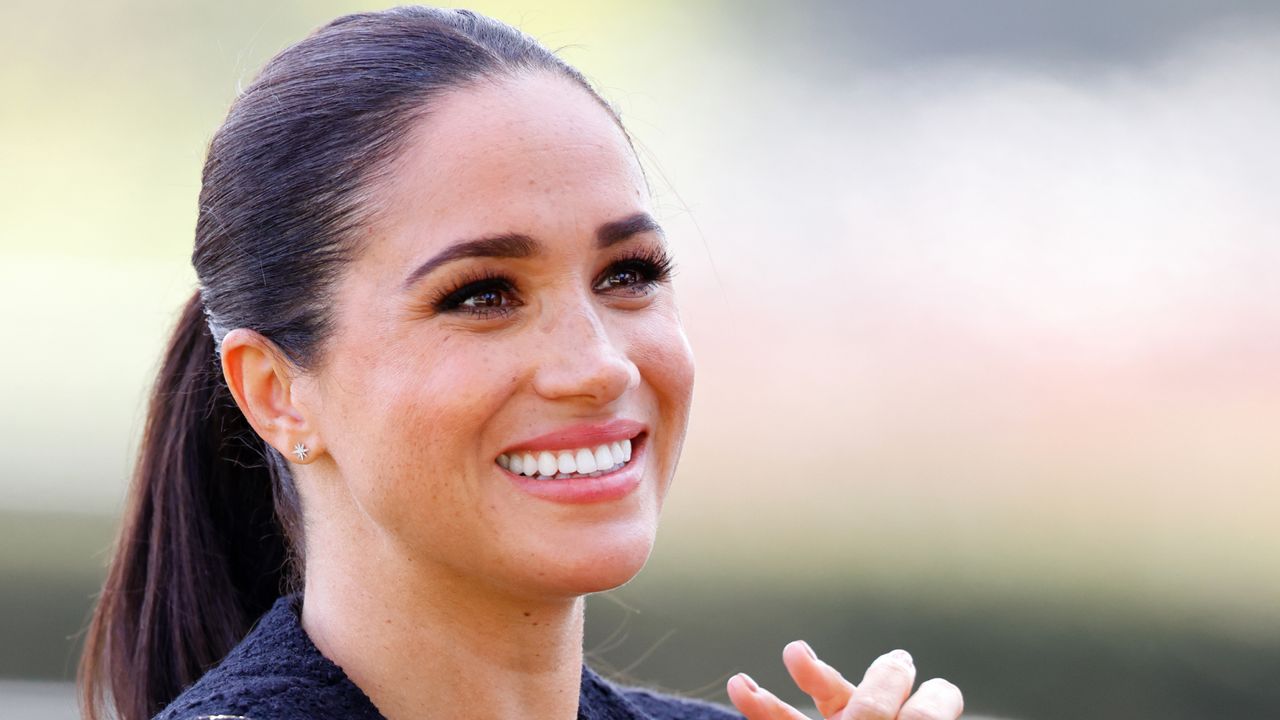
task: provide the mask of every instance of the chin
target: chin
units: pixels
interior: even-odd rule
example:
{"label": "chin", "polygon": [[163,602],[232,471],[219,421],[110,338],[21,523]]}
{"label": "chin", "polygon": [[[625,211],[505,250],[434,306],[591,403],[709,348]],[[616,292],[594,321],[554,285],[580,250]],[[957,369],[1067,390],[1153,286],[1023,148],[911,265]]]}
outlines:
{"label": "chin", "polygon": [[654,545],[654,535],[650,529],[629,528],[629,532],[612,532],[567,548],[573,552],[567,554],[562,547],[554,562],[548,564],[547,572],[540,574],[539,581],[544,583],[550,580],[555,584],[554,593],[569,596],[578,596],[606,591],[622,586],[635,577],[645,565]]}

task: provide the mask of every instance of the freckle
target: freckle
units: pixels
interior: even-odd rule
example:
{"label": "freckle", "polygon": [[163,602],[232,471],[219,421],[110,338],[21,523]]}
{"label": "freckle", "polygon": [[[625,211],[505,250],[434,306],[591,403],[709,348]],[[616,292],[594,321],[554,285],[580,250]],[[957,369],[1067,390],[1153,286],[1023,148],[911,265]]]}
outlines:
{"label": "freckle", "polygon": [[523,614],[525,617],[529,617],[531,616],[531,612],[527,611],[524,611]]}

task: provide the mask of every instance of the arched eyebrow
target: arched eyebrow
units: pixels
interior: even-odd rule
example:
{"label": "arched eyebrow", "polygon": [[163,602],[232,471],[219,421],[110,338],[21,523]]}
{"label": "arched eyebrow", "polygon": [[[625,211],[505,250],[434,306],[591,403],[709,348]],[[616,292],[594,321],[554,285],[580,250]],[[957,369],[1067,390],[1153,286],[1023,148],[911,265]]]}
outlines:
{"label": "arched eyebrow", "polygon": [[[465,258],[527,258],[538,254],[542,246],[530,236],[518,233],[506,233],[461,241],[453,244],[414,269],[402,283],[402,292],[407,290],[440,266]],[[664,236],[662,228],[648,212],[640,212],[619,220],[609,221],[599,226],[596,231],[597,248],[604,249],[643,233],[652,232]]]}
{"label": "arched eyebrow", "polygon": [[453,244],[420,265],[408,275],[402,285],[402,291],[408,290],[420,280],[440,266],[465,258],[483,257],[504,258],[523,258],[538,254],[539,244],[529,236],[516,233],[510,233],[467,240]]}
{"label": "arched eyebrow", "polygon": [[665,233],[655,219],[648,212],[640,212],[619,220],[604,223],[596,231],[598,249],[604,249],[642,233],[652,232],[665,237]]}

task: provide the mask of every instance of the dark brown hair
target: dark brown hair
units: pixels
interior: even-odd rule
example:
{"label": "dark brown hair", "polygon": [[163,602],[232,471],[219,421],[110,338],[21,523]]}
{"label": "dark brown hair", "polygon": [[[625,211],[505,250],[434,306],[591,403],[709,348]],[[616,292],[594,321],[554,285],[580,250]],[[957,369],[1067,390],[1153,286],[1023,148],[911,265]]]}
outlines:
{"label": "dark brown hair", "polygon": [[274,57],[236,100],[212,141],[204,168],[193,256],[200,287],[183,308],[156,380],[122,526],[107,578],[90,623],[79,671],[83,713],[91,720],[106,718],[112,706],[122,720],[150,718],[224,656],[280,594],[299,587],[304,547],[299,498],[286,460],[254,433],[225,385],[218,356],[221,339],[230,328],[251,328],[272,341],[299,369],[315,368],[332,323],[328,299],[343,267],[358,251],[357,231],[370,215],[367,191],[396,153],[408,131],[442,92],[482,80],[529,71],[551,71],[572,79],[614,114],[577,71],[517,29],[468,11],[405,7],[340,17]]}

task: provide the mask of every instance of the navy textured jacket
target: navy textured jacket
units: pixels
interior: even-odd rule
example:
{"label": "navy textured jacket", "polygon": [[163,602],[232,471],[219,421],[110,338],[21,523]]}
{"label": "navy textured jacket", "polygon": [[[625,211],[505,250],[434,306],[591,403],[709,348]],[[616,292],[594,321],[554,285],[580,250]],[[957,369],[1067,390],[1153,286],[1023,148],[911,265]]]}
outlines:
{"label": "navy textured jacket", "polygon": [[[300,595],[282,596],[240,643],[224,659],[156,716],[156,720],[310,720],[385,720],[366,695],[340,669],[317,649],[300,625]],[[742,720],[742,716],[715,704],[660,695],[643,689],[621,687],[608,682],[583,665],[578,720]]]}

